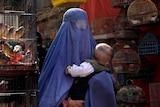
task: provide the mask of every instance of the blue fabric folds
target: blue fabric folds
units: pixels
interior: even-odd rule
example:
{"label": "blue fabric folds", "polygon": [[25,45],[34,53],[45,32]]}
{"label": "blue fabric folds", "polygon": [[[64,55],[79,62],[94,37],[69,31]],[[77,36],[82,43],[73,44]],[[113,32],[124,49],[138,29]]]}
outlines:
{"label": "blue fabric folds", "polygon": [[42,69],[39,79],[38,83],[39,89],[39,97],[38,99],[39,107],[58,107],[61,103],[66,97],[71,86],[73,81],[73,77],[65,75],[65,70],[68,65],[76,64],[78,65],[87,58],[91,58],[92,55],[96,44],[95,40],[94,40],[89,28],[87,15],[85,11],[79,8],[71,8],[66,11],[63,16],[63,21],[56,36],[49,49],[45,58]]}
{"label": "blue fabric folds", "polygon": [[86,94],[85,102],[85,106],[83,107],[116,107],[116,101],[114,89],[113,83],[113,79],[111,74],[107,72],[103,71],[104,72],[101,72],[92,77],[89,81],[89,89]]}

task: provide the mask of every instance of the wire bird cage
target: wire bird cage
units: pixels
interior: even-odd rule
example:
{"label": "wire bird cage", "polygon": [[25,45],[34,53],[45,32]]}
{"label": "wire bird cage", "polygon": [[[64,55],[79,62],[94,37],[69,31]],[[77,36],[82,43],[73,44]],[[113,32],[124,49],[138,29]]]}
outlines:
{"label": "wire bird cage", "polygon": [[142,40],[139,46],[138,47],[138,54],[141,55],[146,55],[149,54],[147,55],[158,54],[159,52],[159,44],[155,36],[151,33],[147,33]]}
{"label": "wire bird cage", "polygon": [[111,6],[114,7],[121,7],[119,8],[129,6],[129,4],[134,0],[111,0]]}
{"label": "wire bird cage", "polygon": [[136,85],[134,85],[133,80],[127,80],[127,85],[120,88],[118,91],[116,95],[117,103],[118,107],[134,107],[136,105],[141,104],[145,104],[146,102],[146,96],[142,88],[141,88]]}
{"label": "wire bird cage", "polygon": [[131,79],[141,79],[139,80],[149,79],[153,78],[153,73],[154,75],[153,69],[150,65],[150,63],[146,57],[144,56],[140,56],[141,64],[139,72],[135,74],[128,74],[127,77]]}
{"label": "wire bird cage", "polygon": [[35,6],[36,4],[35,0],[1,0],[0,5],[0,107],[36,107],[36,95],[38,74],[37,71],[37,52],[36,47],[37,49],[36,30],[36,10]]}
{"label": "wire bird cage", "polygon": [[134,0],[129,6],[127,12],[127,16],[128,20],[131,25],[132,26],[144,24],[153,23],[157,21],[158,19],[158,10],[155,4],[150,0]]}
{"label": "wire bird cage", "polygon": [[121,73],[134,74],[138,73],[140,68],[141,63],[139,55],[135,52],[137,51],[132,50],[129,45],[125,45],[124,48],[123,48],[114,54],[112,61],[112,63],[113,69],[115,73]]}

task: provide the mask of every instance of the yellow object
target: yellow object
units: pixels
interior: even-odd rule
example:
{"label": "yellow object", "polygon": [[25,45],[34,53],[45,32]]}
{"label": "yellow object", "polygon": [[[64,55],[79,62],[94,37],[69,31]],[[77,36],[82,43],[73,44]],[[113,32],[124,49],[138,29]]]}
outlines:
{"label": "yellow object", "polygon": [[52,4],[54,7],[63,6],[74,6],[79,5],[86,2],[88,0],[52,0]]}

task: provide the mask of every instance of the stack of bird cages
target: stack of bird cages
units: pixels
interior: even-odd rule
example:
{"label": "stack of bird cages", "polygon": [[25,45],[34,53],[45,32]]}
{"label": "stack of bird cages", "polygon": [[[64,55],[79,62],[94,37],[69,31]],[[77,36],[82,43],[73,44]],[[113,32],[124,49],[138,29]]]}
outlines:
{"label": "stack of bird cages", "polygon": [[127,12],[127,17],[129,21],[129,22],[132,26],[144,24],[153,23],[157,21],[158,21],[158,10],[155,4],[150,0],[134,0],[129,6]]}
{"label": "stack of bird cages", "polygon": [[0,5],[0,107],[31,107],[35,107],[36,103],[37,77],[38,79],[37,66],[37,55],[36,26],[36,0],[1,0]]}

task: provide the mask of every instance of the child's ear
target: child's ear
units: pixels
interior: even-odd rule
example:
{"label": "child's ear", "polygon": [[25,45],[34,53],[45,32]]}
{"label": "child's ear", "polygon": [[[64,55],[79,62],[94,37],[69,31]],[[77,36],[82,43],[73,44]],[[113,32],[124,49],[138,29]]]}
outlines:
{"label": "child's ear", "polygon": [[108,67],[109,64],[110,66],[110,62],[106,62],[104,66]]}

